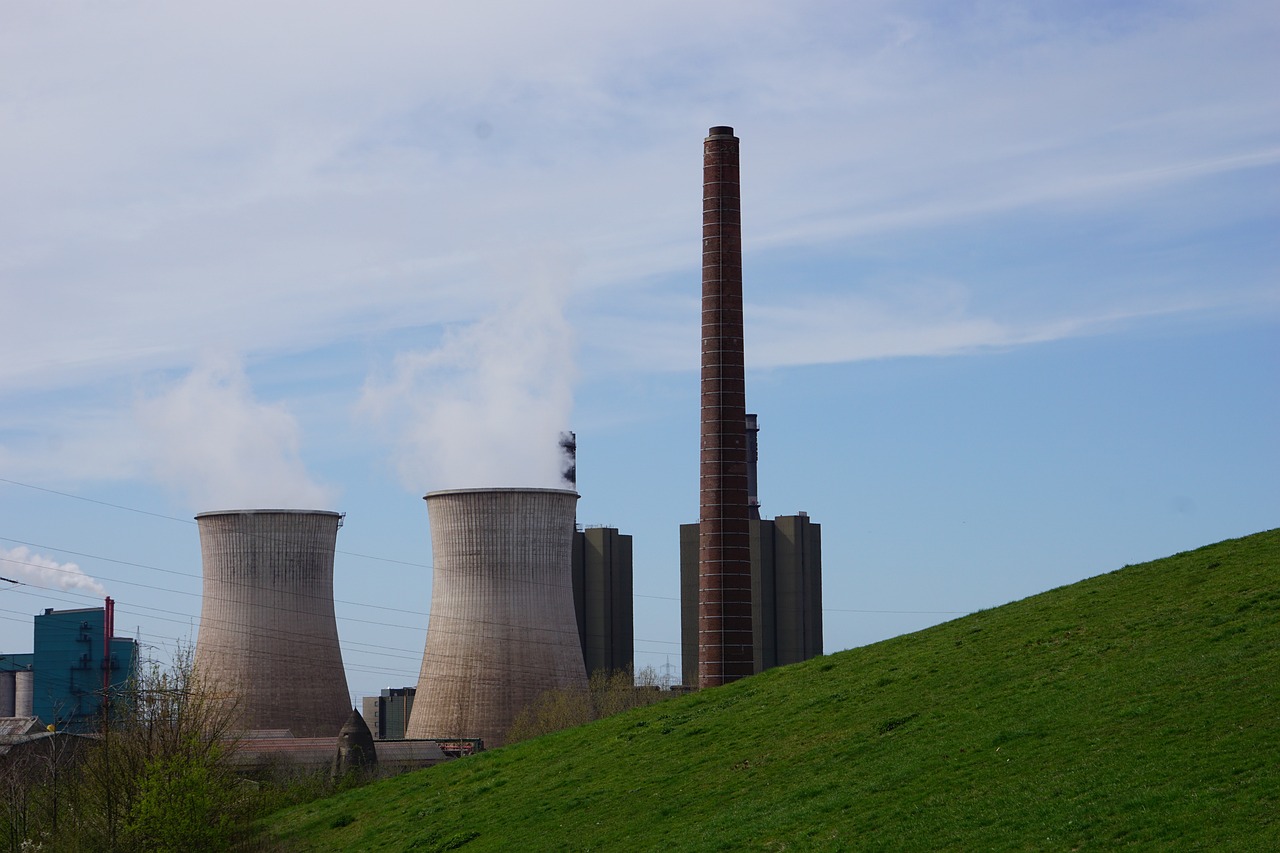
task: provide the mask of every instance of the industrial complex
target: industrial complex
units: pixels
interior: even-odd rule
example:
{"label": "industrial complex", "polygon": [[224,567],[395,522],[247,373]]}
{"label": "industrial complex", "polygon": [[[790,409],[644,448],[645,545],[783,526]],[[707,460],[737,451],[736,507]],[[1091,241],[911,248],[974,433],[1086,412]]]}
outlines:
{"label": "industrial complex", "polygon": [[[429,492],[425,497],[434,567],[429,619],[417,683],[363,699],[361,714],[353,714],[334,609],[334,556],[343,515],[328,510],[248,509],[210,511],[197,514],[203,581],[201,620],[194,653],[195,672],[232,714],[245,745],[238,760],[247,765],[288,754],[307,766],[326,764],[340,747],[343,762],[419,767],[477,747],[502,745],[516,716],[549,690],[585,691],[592,672],[631,671],[634,661],[633,538],[612,527],[580,527],[576,515],[576,436],[562,434],[564,488],[471,488]],[[758,417],[747,412],[744,350],[739,141],[730,127],[716,126],[704,141],[703,184],[699,521],[679,527],[682,678],[686,687],[711,687],[823,653],[821,528],[804,513],[762,519],[756,473]],[[137,642],[114,635],[113,602],[99,608],[45,612],[34,617],[33,651],[0,655],[0,717],[31,719],[16,730],[96,731],[109,716],[114,693],[127,687],[138,666]]]}

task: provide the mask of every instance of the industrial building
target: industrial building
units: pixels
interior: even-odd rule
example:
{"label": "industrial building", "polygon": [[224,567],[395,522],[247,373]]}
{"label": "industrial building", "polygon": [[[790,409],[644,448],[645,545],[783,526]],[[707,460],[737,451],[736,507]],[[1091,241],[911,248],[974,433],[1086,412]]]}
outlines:
{"label": "industrial building", "polygon": [[746,411],[743,309],[739,140],[730,126],[711,127],[703,147],[702,332],[699,523],[680,527],[682,674],[685,685],[716,686],[766,669],[821,654],[822,641],[820,528],[804,514],[761,520],[756,475],[758,419]]}
{"label": "industrial building", "polygon": [[375,740],[401,740],[405,738],[405,732],[416,694],[416,688],[412,687],[402,688],[383,688],[379,696],[364,697],[362,701],[362,714]]}
{"label": "industrial building", "polygon": [[[594,525],[575,531],[572,552],[572,575],[575,613],[587,677],[596,672],[632,671],[634,666],[634,635],[632,561],[632,537],[606,525]],[[573,431],[561,432],[559,445],[562,456],[562,480],[566,489],[576,491],[577,461],[577,436]]]}
{"label": "industrial building", "polygon": [[0,655],[0,718],[13,717],[29,717],[33,715],[34,654],[30,653]]}
{"label": "industrial building", "polygon": [[204,682],[222,693],[245,730],[286,730],[298,738],[336,737],[352,711],[338,637],[333,600],[334,552],[342,515],[330,511],[260,509],[200,513],[196,518],[200,536],[203,570],[203,601],[194,661],[197,672]]}
{"label": "industrial building", "polygon": [[114,637],[114,602],[108,597],[105,607],[65,610],[48,609],[34,618],[34,634],[32,711],[35,716],[61,730],[80,732],[96,731],[101,727],[104,705],[126,688],[135,671],[137,662],[137,644],[133,639]]}
{"label": "industrial building", "polygon": [[[821,558],[821,525],[812,522],[805,512],[794,515],[750,520],[753,647],[753,672],[805,660],[823,654]],[[680,526],[682,674],[685,684],[696,684],[698,671],[698,524],[685,524]]]}
{"label": "industrial building", "polygon": [[406,734],[407,738],[481,738],[487,748],[503,744],[515,715],[549,689],[586,689],[587,679],[575,613],[571,569],[577,493],[569,490],[525,488],[438,490],[427,495],[434,569],[430,617],[417,691]]}
{"label": "industrial building", "polygon": [[573,594],[579,639],[588,676],[598,671],[632,671],[634,664],[634,634],[632,560],[632,537],[610,527],[589,527],[574,534],[572,557]]}
{"label": "industrial building", "polygon": [[104,712],[127,688],[136,671],[138,657],[137,644],[133,639],[116,637],[114,633],[114,602],[108,597],[104,607],[61,610],[47,609],[33,619],[33,653],[0,655],[0,717],[38,718],[44,725],[52,725],[59,731],[78,733],[96,732],[101,728]]}

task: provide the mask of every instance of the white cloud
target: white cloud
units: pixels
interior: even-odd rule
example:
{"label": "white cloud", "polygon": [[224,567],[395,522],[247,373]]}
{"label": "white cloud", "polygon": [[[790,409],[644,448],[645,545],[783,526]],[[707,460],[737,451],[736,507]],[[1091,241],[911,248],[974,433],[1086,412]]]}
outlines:
{"label": "white cloud", "polygon": [[135,413],[144,441],[145,464],[152,477],[186,496],[197,511],[252,508],[330,509],[335,496],[334,490],[316,483],[307,472],[299,454],[299,427],[285,405],[257,402],[239,362],[228,358],[208,358],[175,385],[137,401]]}
{"label": "white cloud", "polygon": [[98,581],[88,575],[75,563],[62,563],[34,552],[24,546],[9,549],[0,545],[0,572],[10,579],[41,588],[85,593],[104,598],[107,591]]}
{"label": "white cloud", "polygon": [[569,428],[576,372],[573,359],[573,334],[564,314],[569,274],[561,262],[545,257],[536,262],[506,270],[507,278],[492,314],[471,325],[450,329],[439,348],[397,354],[391,377],[367,381],[358,411],[390,431],[398,470],[407,487],[418,490],[477,487],[562,487],[559,434]]}
{"label": "white cloud", "polygon": [[[389,328],[476,320],[496,296],[485,261],[495,250],[563,243],[580,259],[579,290],[610,290],[623,313],[642,299],[648,279],[677,270],[697,278],[698,140],[709,124],[733,123],[743,137],[745,228],[752,247],[826,246],[1014,211],[1071,209],[1085,216],[1124,201],[1139,215],[1162,212],[1151,190],[1275,165],[1278,97],[1274,92],[1276,15],[1270,4],[1230,3],[1034,10],[985,4],[665,3],[606,7],[563,0],[548,5],[478,4],[446,9],[414,3],[352,4],[89,5],[70,17],[43,5],[7,10],[0,58],[0,192],[9,202],[0,213],[0,389],[76,385],[106,375],[187,366],[210,346],[256,355],[300,350]],[[1242,182],[1230,195],[1184,206],[1207,229],[1265,182]]]}

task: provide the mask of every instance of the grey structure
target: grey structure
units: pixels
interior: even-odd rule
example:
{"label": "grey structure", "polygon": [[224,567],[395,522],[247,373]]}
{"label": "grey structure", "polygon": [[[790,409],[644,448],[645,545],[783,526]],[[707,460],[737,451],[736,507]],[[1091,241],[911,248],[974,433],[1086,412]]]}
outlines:
{"label": "grey structure", "polygon": [[16,703],[16,672],[9,670],[0,670],[0,717],[15,717]]}
{"label": "grey structure", "polygon": [[33,717],[34,681],[34,654],[30,653],[0,654],[0,717]]}
{"label": "grey structure", "polygon": [[495,488],[440,491],[427,494],[434,569],[430,618],[415,702],[405,736],[409,738],[483,738],[486,748],[502,744],[517,713],[549,689],[585,689],[587,682],[575,617],[570,567],[577,492],[555,489]]}
{"label": "grey structure", "polygon": [[[752,607],[755,672],[812,658],[823,653],[821,558],[821,528],[804,513],[750,522]],[[684,685],[698,684],[698,524],[683,524],[680,529],[681,585],[682,674]]]}
{"label": "grey structure", "polygon": [[337,739],[337,748],[331,771],[332,780],[337,781],[352,773],[367,776],[377,772],[378,758],[373,736],[366,722],[358,711],[353,708]]}
{"label": "grey structure", "polygon": [[30,670],[17,670],[15,674],[15,708],[13,716],[18,717],[27,717],[33,715],[34,696],[34,672]]}
{"label": "grey structure", "polygon": [[300,510],[244,510],[201,513],[197,516],[203,561],[203,604],[195,657],[196,669],[202,679],[224,692],[227,701],[235,701],[241,727],[247,730],[288,730],[297,738],[336,737],[351,711],[336,625],[333,598],[334,550],[341,517],[337,512]]}
{"label": "grey structure", "polygon": [[610,527],[590,527],[575,534],[573,542],[573,591],[579,638],[583,654],[585,669],[588,676],[597,671],[632,670],[634,663],[634,634],[632,564],[632,537]]}
{"label": "grey structure", "polygon": [[412,687],[403,688],[383,688],[379,696],[367,697],[363,698],[363,716],[376,740],[404,740],[406,727],[414,703],[416,688]]}

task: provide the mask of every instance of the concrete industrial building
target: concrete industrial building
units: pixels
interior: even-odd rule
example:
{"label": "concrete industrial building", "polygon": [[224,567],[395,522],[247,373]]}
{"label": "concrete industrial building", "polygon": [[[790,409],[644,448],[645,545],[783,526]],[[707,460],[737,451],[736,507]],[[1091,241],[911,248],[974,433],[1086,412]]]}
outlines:
{"label": "concrete industrial building", "polygon": [[[632,561],[632,537],[604,524],[577,530],[574,534],[572,556],[572,573],[575,611],[581,648],[588,677],[600,670],[607,672],[632,670],[634,666],[634,635]],[[562,457],[562,480],[566,489],[576,490],[577,462],[577,436],[573,431],[561,432],[559,445]]]}
{"label": "concrete industrial building", "polygon": [[[749,413],[744,418],[747,452],[748,505],[751,517],[748,523],[751,561],[753,672],[808,659],[823,653],[821,528],[803,512],[770,520],[761,518],[757,476],[759,416]],[[699,645],[699,524],[685,524],[680,527],[682,678],[685,685],[697,684]]]}
{"label": "concrete industrial building", "polygon": [[402,740],[405,736],[405,732],[415,699],[416,690],[413,686],[402,688],[383,688],[379,696],[364,697],[362,701],[362,714],[371,731],[374,738],[378,740]]}
{"label": "concrete industrial building", "polygon": [[[754,519],[750,521],[753,646],[753,671],[757,673],[770,668],[805,660],[823,654],[821,558],[821,525],[812,522],[805,513],[766,520]],[[685,524],[680,526],[682,673],[685,684],[696,684],[698,671],[698,524]]]}
{"label": "concrete industrial building", "polygon": [[577,493],[569,490],[525,488],[440,490],[426,495],[433,549],[434,578],[429,623],[415,701],[406,733],[407,738],[482,738],[486,747],[501,746],[516,715],[548,689],[586,689],[587,680],[575,615],[571,569]]}
{"label": "concrete industrial building", "polygon": [[610,527],[589,527],[575,533],[573,541],[572,566],[573,592],[579,638],[588,677],[597,671],[632,670],[634,665],[634,634],[632,556],[632,537]]}
{"label": "concrete industrial building", "polygon": [[196,670],[208,685],[226,693],[244,730],[288,730],[297,738],[336,737],[352,711],[337,633],[333,597],[333,568],[337,534],[342,518],[339,512],[265,509],[200,513],[197,517],[203,562],[203,603],[195,656]]}

